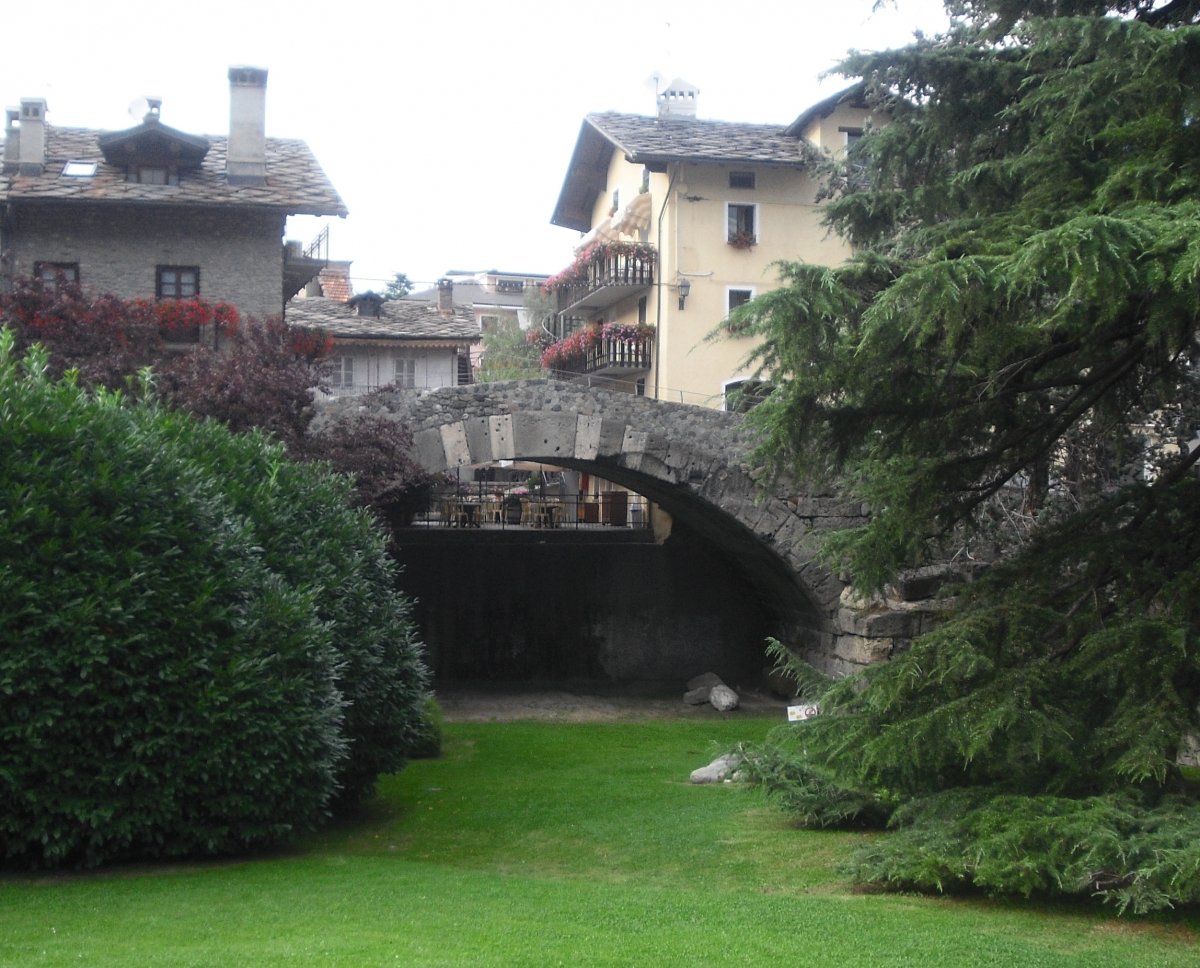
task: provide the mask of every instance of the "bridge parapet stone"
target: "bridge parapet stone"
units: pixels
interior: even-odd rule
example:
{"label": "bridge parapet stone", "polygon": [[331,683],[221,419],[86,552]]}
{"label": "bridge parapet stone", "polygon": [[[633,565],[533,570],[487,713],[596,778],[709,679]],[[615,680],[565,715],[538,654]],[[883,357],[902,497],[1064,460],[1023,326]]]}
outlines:
{"label": "bridge parapet stone", "polygon": [[488,428],[489,448],[492,460],[511,460],[515,458],[514,436],[512,422],[512,414],[494,414],[486,417]]}
{"label": "bridge parapet stone", "polygon": [[467,432],[464,422],[460,420],[453,423],[444,424],[440,429],[445,455],[445,463],[447,467],[459,467],[468,465],[472,463],[471,451],[468,443]]}
{"label": "bridge parapet stone", "polygon": [[599,454],[603,419],[599,415],[579,413],[576,418],[576,430],[574,450],[577,458],[583,460],[595,460]]}
{"label": "bridge parapet stone", "polygon": [[440,473],[446,470],[445,449],[440,429],[433,427],[414,432],[413,456],[417,463],[431,473]]}
{"label": "bridge parapet stone", "polygon": [[929,609],[880,608],[878,603],[845,600],[843,582],[819,557],[821,532],[863,523],[863,507],[847,503],[829,488],[813,488],[786,481],[760,483],[750,463],[754,442],[740,415],[543,380],[459,387],[423,392],[389,390],[368,399],[348,398],[330,403],[330,411],[360,410],[368,406],[408,423],[414,434],[413,458],[430,473],[442,473],[453,467],[502,460],[562,458],[576,466],[594,466],[601,477],[609,467],[636,490],[639,478],[671,514],[689,513],[693,522],[711,512],[711,537],[747,563],[747,573],[766,577],[795,598],[784,609],[797,620],[788,633],[798,652],[826,672],[848,673],[890,655],[934,622]]}
{"label": "bridge parapet stone", "polygon": [[577,424],[575,414],[560,410],[525,412],[513,415],[514,450],[520,456],[547,458],[574,458]]}

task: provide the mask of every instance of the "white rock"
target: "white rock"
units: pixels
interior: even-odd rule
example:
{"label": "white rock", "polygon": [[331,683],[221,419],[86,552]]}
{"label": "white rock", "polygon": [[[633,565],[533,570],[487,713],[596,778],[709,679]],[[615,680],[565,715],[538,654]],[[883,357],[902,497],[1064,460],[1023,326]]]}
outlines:
{"label": "white rock", "polygon": [[718,711],[725,712],[737,709],[740,701],[736,692],[727,686],[723,685],[717,685],[712,688],[709,697],[709,701]]}
{"label": "white rock", "polygon": [[724,754],[716,759],[706,766],[693,771],[690,775],[690,782],[694,784],[701,784],[720,783],[731,777],[741,764],[741,757],[736,754]]}

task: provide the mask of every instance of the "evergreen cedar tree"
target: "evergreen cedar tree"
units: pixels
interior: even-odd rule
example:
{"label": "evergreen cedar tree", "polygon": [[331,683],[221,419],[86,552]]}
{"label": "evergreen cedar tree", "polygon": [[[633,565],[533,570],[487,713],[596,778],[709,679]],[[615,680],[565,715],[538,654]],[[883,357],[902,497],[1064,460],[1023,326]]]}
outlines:
{"label": "evergreen cedar tree", "polygon": [[[311,389],[321,384],[331,343],[325,334],[286,326],[280,319],[242,320],[234,306],[197,299],[159,302],[87,294],[77,285],[46,285],[34,280],[22,280],[0,298],[0,324],[15,331],[15,353],[20,356],[35,342],[47,347],[52,375],[74,369],[84,384],[119,390],[143,367],[151,367],[157,393],[163,402],[201,417],[217,419],[238,433],[259,427],[280,441],[294,459],[327,461],[354,479],[356,502],[385,514],[399,514],[423,502],[430,480],[411,458],[412,434],[399,422],[366,414],[340,416],[326,423],[321,434],[309,433],[315,415]],[[205,326],[219,331],[225,344],[220,352],[203,343],[182,354],[166,345]]]}
{"label": "evergreen cedar tree", "polygon": [[837,536],[830,548],[864,594],[877,590],[902,569],[948,555],[1000,558],[984,578],[960,588],[954,613],[891,662],[852,680],[829,683],[791,661],[809,695],[820,695],[824,715],[789,729],[753,755],[759,775],[810,825],[891,824],[894,833],[871,841],[854,864],[859,878],[898,887],[1023,893],[1095,893],[1133,912],[1200,900],[1200,802],[1176,755],[1188,736],[1200,734],[1200,482],[1190,442],[1199,430],[1197,322],[1200,310],[1200,1],[968,0],[949,4],[950,30],[887,53],[852,53],[841,67],[891,119],[828,168],[828,224],[855,245],[856,256],[839,268],[781,264],[783,286],[736,312],[732,324],[763,338],[755,359],[773,379],[774,393],[751,414],[772,467],[837,483],[874,510],[867,527]]}

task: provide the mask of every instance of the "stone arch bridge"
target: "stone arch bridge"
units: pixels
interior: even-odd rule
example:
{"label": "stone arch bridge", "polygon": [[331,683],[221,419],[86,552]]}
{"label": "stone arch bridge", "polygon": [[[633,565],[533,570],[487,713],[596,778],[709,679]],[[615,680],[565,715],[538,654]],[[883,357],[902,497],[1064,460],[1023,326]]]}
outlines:
{"label": "stone arch bridge", "polygon": [[463,466],[521,459],[586,471],[638,492],[713,543],[740,566],[779,620],[779,636],[819,669],[842,674],[884,659],[921,629],[924,611],[901,603],[869,606],[854,603],[840,580],[818,558],[820,532],[861,521],[861,508],[849,510],[833,495],[784,486],[764,488],[748,466],[753,443],[740,415],[546,380],[530,380],[416,391],[390,389],[368,396],[331,401],[330,409],[358,410],[364,407],[401,419],[414,431],[416,459],[429,473],[439,474]]}

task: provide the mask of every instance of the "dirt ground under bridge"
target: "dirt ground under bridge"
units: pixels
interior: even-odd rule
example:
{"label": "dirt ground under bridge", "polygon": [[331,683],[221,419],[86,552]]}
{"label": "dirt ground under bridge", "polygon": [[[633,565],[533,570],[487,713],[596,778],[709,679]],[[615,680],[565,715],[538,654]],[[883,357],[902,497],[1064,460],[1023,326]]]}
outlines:
{"label": "dirt ground under bridge", "polygon": [[682,702],[686,684],[669,682],[646,682],[619,684],[601,682],[533,683],[491,682],[448,682],[435,684],[435,694],[448,722],[558,721],[570,723],[744,717],[777,717],[782,723],[786,718],[787,701],[755,689],[742,689],[731,683],[740,698],[739,709],[726,713],[719,712],[709,704],[691,705]]}

